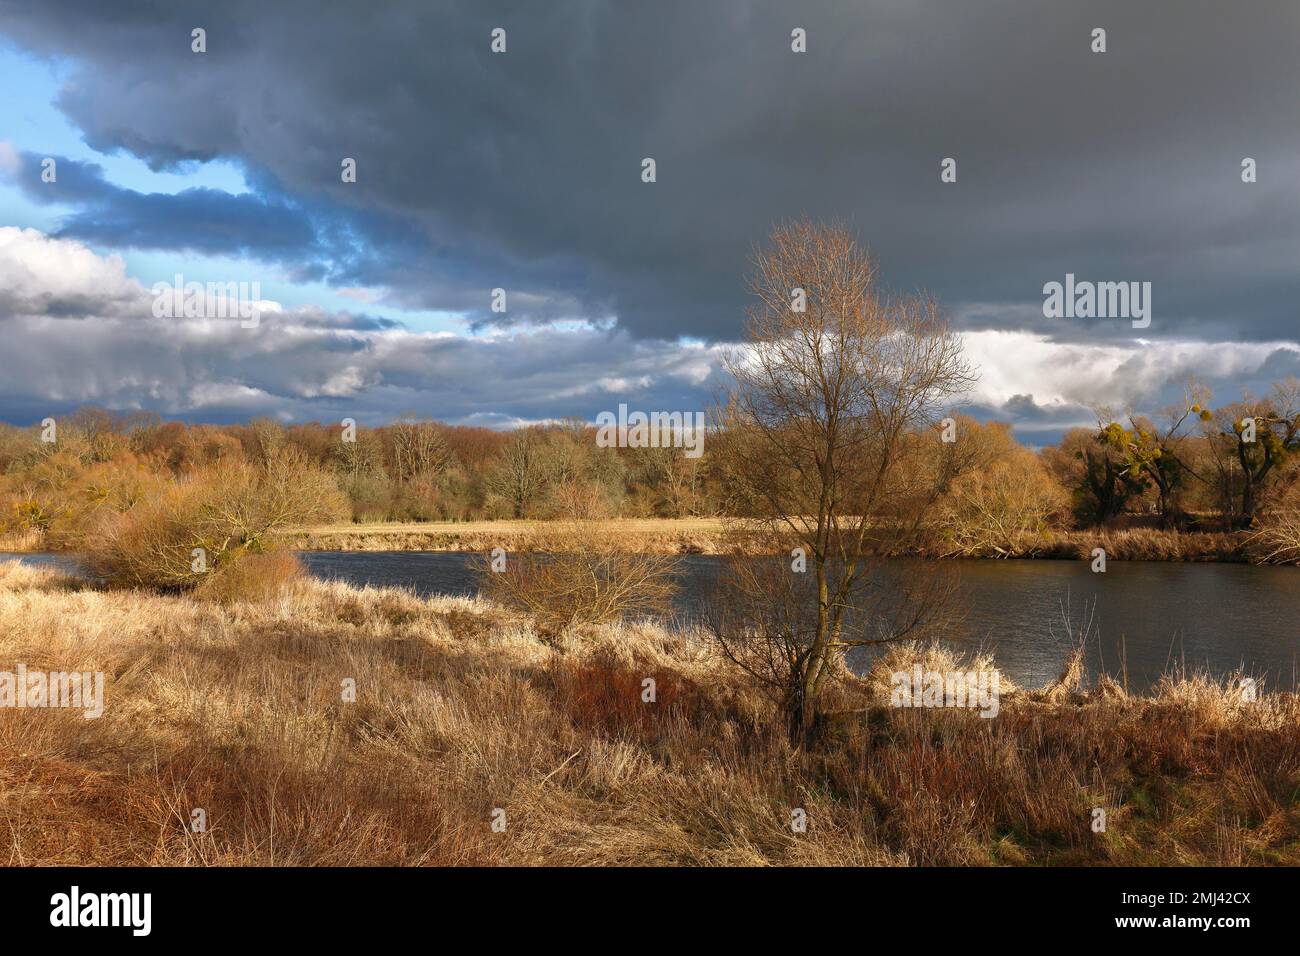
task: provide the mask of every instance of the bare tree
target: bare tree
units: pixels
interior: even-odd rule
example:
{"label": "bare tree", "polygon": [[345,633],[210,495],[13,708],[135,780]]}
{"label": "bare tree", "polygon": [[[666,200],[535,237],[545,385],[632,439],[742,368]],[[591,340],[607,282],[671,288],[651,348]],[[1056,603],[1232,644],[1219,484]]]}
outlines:
{"label": "bare tree", "polygon": [[640,477],[652,488],[657,499],[657,510],[668,517],[679,518],[697,515],[700,511],[704,490],[704,460],[702,456],[690,457],[681,448],[645,446],[630,450],[629,457],[635,464]]}
{"label": "bare tree", "polygon": [[547,466],[547,443],[542,429],[535,427],[519,428],[512,432],[500,456],[487,474],[485,484],[490,497],[504,505],[509,517],[520,519],[531,515],[545,495],[548,483]]}
{"label": "bare tree", "polygon": [[981,467],[964,471],[953,480],[942,498],[939,513],[943,539],[937,550],[944,556],[1018,556],[1035,547],[1049,528],[1051,519],[1065,509],[1068,499],[1064,491],[1050,476],[1037,455],[1014,443],[1006,428],[1008,446],[1005,453],[991,459]]}
{"label": "bare tree", "polygon": [[374,478],[386,481],[387,475],[383,461],[383,448],[375,432],[371,430],[359,430],[354,441],[337,441],[332,447],[331,457],[336,463],[337,470],[354,485],[364,478]]}
{"label": "bare tree", "polygon": [[407,419],[401,419],[389,427],[394,479],[400,483],[416,479],[436,476],[447,464],[449,456],[447,445],[439,430],[439,426],[432,422]]}
{"label": "bare tree", "polygon": [[[802,221],[776,227],[766,248],[757,252],[751,289],[758,302],[749,312],[748,345],[726,357],[726,368],[734,381],[717,410],[722,468],[733,498],[746,502],[748,515],[784,544],[804,549],[814,615],[805,628],[763,627],[719,617],[712,631],[725,652],[740,663],[753,658],[756,644],[768,649],[758,654],[778,662],[792,738],[806,741],[824,687],[841,667],[845,651],[895,636],[875,632],[860,619],[857,593],[872,559],[905,551],[923,531],[922,519],[937,495],[932,468],[922,467],[924,443],[916,440],[917,430],[935,424],[940,409],[974,382],[957,337],[944,324],[933,300],[923,295],[889,295],[876,287],[877,264],[845,228]],[[801,586],[790,585],[777,598],[792,601]]]}
{"label": "bare tree", "polygon": [[250,457],[262,463],[268,462],[276,452],[284,446],[287,440],[286,430],[282,424],[272,418],[261,417],[251,420],[248,426],[250,451]]}

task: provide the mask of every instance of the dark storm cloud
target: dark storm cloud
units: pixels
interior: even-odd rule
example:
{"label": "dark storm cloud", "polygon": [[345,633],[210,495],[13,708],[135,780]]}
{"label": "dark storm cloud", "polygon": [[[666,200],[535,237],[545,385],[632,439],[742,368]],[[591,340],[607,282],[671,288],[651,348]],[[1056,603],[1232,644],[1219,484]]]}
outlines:
{"label": "dark storm cloud", "polygon": [[72,206],[75,210],[63,219],[57,234],[111,246],[148,249],[178,249],[209,254],[253,255],[266,259],[319,257],[322,253],[316,242],[316,231],[308,216],[288,202],[250,194],[234,195],[210,188],[191,188],[176,194],[148,194],[118,187],[105,180],[101,166],[55,156],[56,179],[47,183],[41,179],[42,163],[47,157],[23,151],[15,179],[29,197],[40,202]]}
{"label": "dark storm cloud", "polygon": [[[613,316],[634,335],[733,338],[740,327],[747,254],[773,221],[802,214],[843,218],[879,254],[891,285],[929,287],[965,315],[968,327],[1024,327],[1065,339],[1132,339],[1127,324],[1042,319],[1042,284],[1065,277],[1153,282],[1154,320],[1144,337],[1269,339],[1295,335],[1300,251],[1300,8],[1290,2],[1180,3],[902,2],[663,2],[654,4],[415,2],[349,8],[236,0],[195,13],[184,4],[84,2],[0,3],[0,30],[40,53],[71,57],[79,65],[58,103],[97,149],[128,149],[158,169],[220,155],[270,178],[305,209],[344,207],[362,218],[335,222],[346,282],[385,284],[409,306],[480,309],[491,286],[524,289],[538,317]],[[795,25],[808,29],[808,54],[791,54],[788,35]],[[191,54],[188,35],[195,25],[208,30],[208,54]],[[344,155],[358,160],[358,183],[338,182]],[[939,183],[939,162],[957,158],[958,183]],[[507,28],[508,53],[489,52],[489,31]],[[1259,183],[1239,181],[1245,155],[1259,161]],[[1089,33],[1107,28],[1108,53],[1091,54]],[[657,160],[658,183],[640,183],[640,160]],[[304,259],[333,282],[345,277]]]}
{"label": "dark storm cloud", "polygon": [[[338,286],[376,286],[388,288],[390,304],[414,308],[433,307],[465,313],[476,326],[490,323],[490,291],[505,273],[512,276],[508,314],[512,320],[543,323],[585,312],[572,299],[532,291],[549,277],[506,265],[491,250],[437,248],[426,233],[408,218],[382,212],[349,208],[322,198],[305,204],[289,197],[269,174],[251,175],[251,191],[236,195],[210,188],[194,188],[175,193],[143,193],[109,183],[100,165],[24,151],[16,155],[17,167],[6,175],[32,200],[70,209],[52,235],[83,240],[107,247],[172,250],[218,255],[246,256],[283,266],[295,281],[327,281]],[[43,162],[54,159],[57,176],[49,183],[42,178]],[[86,303],[73,303],[69,314],[89,309]]]}

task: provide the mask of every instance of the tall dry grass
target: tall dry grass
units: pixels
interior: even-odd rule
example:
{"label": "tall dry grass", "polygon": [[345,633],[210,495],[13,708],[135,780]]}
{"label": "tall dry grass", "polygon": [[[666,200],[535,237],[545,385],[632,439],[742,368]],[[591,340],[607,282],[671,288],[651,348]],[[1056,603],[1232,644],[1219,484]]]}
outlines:
{"label": "tall dry grass", "polygon": [[46,536],[44,532],[38,529],[21,529],[0,534],[0,552],[32,552],[42,550],[46,544]]}
{"label": "tall dry grass", "polygon": [[[1149,527],[1081,529],[1042,528],[1038,523],[1011,515],[1009,531],[983,537],[938,526],[924,553],[932,557],[1088,559],[1093,547],[1104,547],[1110,559],[1127,560],[1249,562],[1263,560],[1266,555],[1248,532],[1164,529]],[[493,522],[331,526],[282,532],[276,539],[298,550],[385,551],[487,551],[498,545],[513,551],[559,552],[569,547],[563,521],[501,521]],[[724,529],[713,519],[684,521],[671,519],[612,519],[602,522],[602,532],[611,546],[628,553],[664,555],[749,553],[764,554],[763,535],[748,530]]]}
{"label": "tall dry grass", "polygon": [[[1246,532],[1188,531],[1152,528],[1102,528],[1047,531],[1021,535],[1013,544],[974,547],[964,552],[963,557],[1010,558],[1037,558],[1075,560],[1087,560],[1093,548],[1102,547],[1111,560],[1190,562],[1216,562],[1245,563],[1254,560]],[[953,556],[940,552],[937,556]]]}
{"label": "tall dry grass", "polygon": [[[342,865],[879,864],[1300,864],[1300,704],[1293,695],[1267,694],[1251,705],[1229,683],[1172,678],[1146,699],[1111,688],[1080,688],[1054,699],[1034,690],[1004,695],[999,717],[987,721],[967,712],[889,709],[876,696],[881,673],[835,688],[835,717],[810,751],[792,751],[768,704],[693,637],[646,624],[590,626],[554,647],[540,642],[530,623],[478,599],[418,599],[407,593],[309,581],[262,600],[219,604],[189,596],[90,588],[51,572],[0,563],[0,669],[102,670],[107,680],[105,713],[98,721],[57,710],[0,710],[0,837],[10,864]],[[971,663],[934,648],[898,648],[880,667]],[[1107,832],[1090,832],[1094,806],[1109,808]],[[790,830],[792,808],[808,812],[807,833]],[[190,830],[191,811],[207,810],[207,832]],[[494,807],[506,811],[505,832],[490,828]],[[647,677],[655,679],[656,702],[641,700]],[[341,696],[348,678],[355,680],[355,703]]]}
{"label": "tall dry grass", "polygon": [[1258,528],[1247,534],[1248,547],[1253,558],[1261,563],[1282,564],[1300,564],[1300,485],[1287,503],[1289,507],[1281,508],[1266,516]]}
{"label": "tall dry grass", "polygon": [[[286,544],[298,550],[383,551],[452,551],[485,552],[498,545],[516,553],[527,550],[558,552],[569,547],[564,520],[497,520],[489,521],[352,524],[327,525],[287,531],[279,536]],[[601,518],[601,533],[610,546],[628,553],[664,555],[725,553],[734,545],[734,536],[717,519],[625,518]]]}

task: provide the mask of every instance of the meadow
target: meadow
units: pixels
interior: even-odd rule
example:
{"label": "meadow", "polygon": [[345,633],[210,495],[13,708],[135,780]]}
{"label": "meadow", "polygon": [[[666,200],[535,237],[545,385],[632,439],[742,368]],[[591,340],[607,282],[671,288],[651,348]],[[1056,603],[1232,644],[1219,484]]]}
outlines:
{"label": "meadow", "polygon": [[[1000,865],[1300,864],[1300,698],[1272,692],[1250,702],[1235,682],[1172,674],[1147,697],[1131,696],[1108,679],[1086,688],[1075,662],[1064,661],[1061,679],[1039,690],[1003,687],[999,714],[991,720],[965,710],[891,708],[888,674],[916,663],[939,670],[996,666],[930,647],[898,644],[868,675],[837,674],[813,745],[793,746],[770,702],[700,635],[632,621],[577,627],[558,640],[541,638],[528,617],[480,599],[434,598],[297,578],[258,600],[211,601],[189,594],[98,587],[10,561],[0,565],[0,666],[105,672],[105,714],[96,720],[58,709],[0,709],[0,818],[10,864],[205,865]],[[1097,807],[1105,811],[1105,831],[1094,831]],[[791,826],[797,810],[806,814],[803,833]],[[645,678],[654,679],[654,701],[645,701]]]}

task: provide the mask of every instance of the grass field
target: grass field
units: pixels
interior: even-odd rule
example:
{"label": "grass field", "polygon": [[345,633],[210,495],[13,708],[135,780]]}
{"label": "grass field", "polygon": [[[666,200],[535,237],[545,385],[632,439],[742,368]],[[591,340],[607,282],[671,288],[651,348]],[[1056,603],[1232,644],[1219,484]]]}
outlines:
{"label": "grass field", "polygon": [[[1152,697],[1130,697],[1113,684],[1085,690],[1068,679],[1042,691],[1004,689],[999,716],[986,720],[969,711],[897,709],[887,706],[888,671],[918,661],[942,670],[961,663],[939,652],[901,648],[865,681],[846,675],[831,700],[836,715],[813,750],[792,750],[772,706],[694,636],[636,624],[588,628],[556,647],[538,640],[529,622],[476,599],[421,600],[402,592],[305,581],[272,600],[227,606],[139,591],[94,590],[49,571],[0,562],[0,668],[101,671],[106,675],[105,712],[96,720],[68,710],[0,708],[0,838],[9,864],[342,865],[863,864],[1300,864],[1300,700],[1272,693],[1248,703],[1234,687],[1199,679],[1167,680]],[[806,813],[806,833],[790,827],[795,809]],[[656,701],[642,699],[646,677],[656,680]],[[1098,806],[1107,813],[1104,832],[1091,828]],[[197,808],[206,816],[205,830],[192,828]]]}

